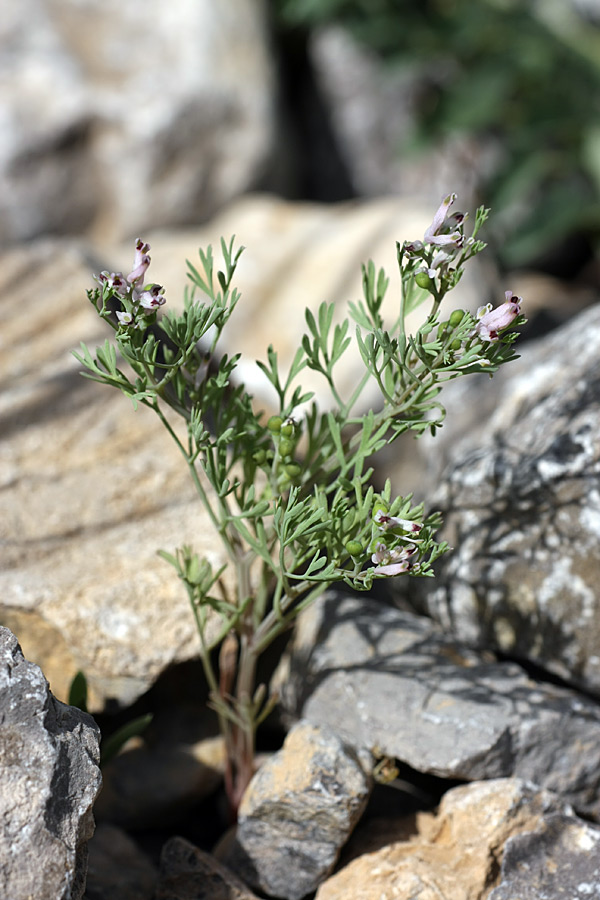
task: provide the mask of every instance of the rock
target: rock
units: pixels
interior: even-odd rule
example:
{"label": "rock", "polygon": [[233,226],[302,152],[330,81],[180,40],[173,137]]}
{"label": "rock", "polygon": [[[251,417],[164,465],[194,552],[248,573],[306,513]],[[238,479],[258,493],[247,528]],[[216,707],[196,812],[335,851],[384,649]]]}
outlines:
{"label": "rock", "polygon": [[[584,898],[597,892],[600,863],[598,848],[599,829],[578,818],[553,795],[518,779],[499,779],[455,788],[445,795],[437,814],[419,813],[411,820],[399,823],[397,838],[390,834],[390,843],[356,857],[325,882],[317,892],[315,900],[380,900],[385,896],[397,900],[451,900],[473,900],[481,897],[490,900],[558,900],[563,897]],[[531,847],[531,856],[519,855],[519,848]]]}
{"label": "rock", "polygon": [[211,856],[197,848],[182,838],[174,837],[165,844],[161,856],[160,876],[154,900],[257,900],[256,896],[230,871]]}
{"label": "rock", "polygon": [[[426,70],[403,59],[402,65],[394,65],[380,57],[363,42],[359,42],[344,26],[334,24],[314,28],[309,45],[310,54],[319,87],[328,105],[333,127],[355,190],[363,196],[397,195],[408,197],[417,195],[435,204],[439,197],[452,190],[473,206],[483,178],[496,160],[498,149],[493,141],[472,135],[453,135],[418,153],[402,152],[407,136],[415,132],[415,108]],[[432,67],[439,76],[439,66],[432,62]]]}
{"label": "rock", "polygon": [[93,836],[89,843],[89,862],[86,889],[84,900],[154,900],[154,893],[158,874],[153,864],[127,833],[115,826],[105,823],[99,823]]}
{"label": "rock", "polygon": [[[441,534],[454,549],[436,565],[437,578],[426,584],[410,584],[410,601],[454,632],[459,639],[478,646],[495,647],[512,656],[529,659],[590,692],[600,694],[600,607],[597,587],[600,576],[600,396],[596,344],[600,337],[600,310],[596,305],[531,347],[499,377],[495,391],[495,409],[486,424],[473,429],[454,447],[439,490],[430,498],[431,507],[441,509],[446,523]],[[462,404],[476,409],[477,395],[466,389]],[[398,595],[406,597],[407,584],[398,580]]]}
{"label": "rock", "polygon": [[584,815],[600,819],[600,706],[566,689],[533,682],[517,664],[496,662],[467,648],[428,620],[384,606],[373,599],[353,598],[331,593],[301,614],[292,646],[276,673],[272,687],[280,692],[282,705],[290,715],[330,727],[357,748],[377,749],[421,772],[447,778],[474,780],[516,775],[558,793]]}
{"label": "rock", "polygon": [[0,626],[0,768],[2,772],[2,789],[0,797],[0,895],[13,900],[27,900],[34,897],[46,900],[80,900],[84,892],[87,863],[87,843],[94,831],[92,806],[101,784],[99,765],[99,730],[90,716],[61,703],[54,698],[39,667],[25,660],[16,638],[8,629]]}
{"label": "rock", "polygon": [[489,896],[489,900],[512,900],[516,896],[521,900],[538,900],[543,897],[551,900],[571,897],[575,900],[598,896],[600,892],[600,830],[573,816],[563,813],[556,813],[545,818],[542,829],[532,832],[521,833],[510,838],[506,845],[501,871],[500,883]]}
{"label": "rock", "polygon": [[24,0],[7,11],[0,40],[0,106],[3,110],[3,149],[0,165],[0,243],[28,240],[44,233],[79,234],[85,229],[116,237],[135,234],[149,226],[202,221],[227,200],[257,183],[271,159],[275,144],[275,87],[264,3],[253,0],[176,0],[166,6],[158,1],[128,3],[72,0],[50,5],[40,0]]}
{"label": "rock", "polygon": [[[236,235],[236,246],[245,246],[233,281],[243,295],[221,340],[222,350],[230,354],[241,352],[243,360],[237,371],[262,408],[274,405],[276,394],[254,362],[266,359],[267,348],[271,343],[279,354],[280,372],[286,372],[306,330],[305,307],[316,312],[322,301],[336,304],[336,322],[348,315],[348,304],[362,299],[361,264],[373,259],[377,268],[384,267],[391,281],[381,310],[389,323],[396,319],[399,282],[395,242],[422,237],[433,216],[439,197],[429,205],[420,201],[383,197],[372,200],[335,204],[294,203],[261,195],[241,198],[202,229],[159,231],[144,236],[152,244],[152,276],[168,288],[169,303],[180,304],[188,281],[185,259],[198,266],[198,248],[212,244],[218,261],[220,238]],[[489,260],[474,259],[454,293],[456,305],[475,311],[494,283],[496,274]],[[342,394],[349,394],[356,386],[357,367],[363,366],[354,343],[336,367]],[[307,369],[301,373],[301,385],[315,392],[321,407],[331,404],[331,395],[323,377]],[[120,271],[131,262],[131,242],[115,247],[103,247],[107,269]],[[423,307],[409,317],[409,328],[417,327],[423,320]],[[364,406],[380,401],[378,392],[365,393]]]}
{"label": "rock", "polygon": [[156,554],[190,542],[218,568],[226,557],[198,500],[180,453],[149,409],[133,410],[130,402],[116,391],[82,378],[70,352],[82,339],[95,348],[108,334],[85,297],[94,268],[74,242],[44,241],[5,253],[1,258],[0,306],[2,314],[0,429],[0,535],[3,545],[3,566],[0,575],[0,622],[12,626],[33,660],[42,666],[58,696],[66,700],[70,680],[81,669],[90,683],[90,710],[101,709],[109,698],[125,706],[147,690],[163,668],[197,655],[198,637],[187,597],[173,569]]}
{"label": "rock", "polygon": [[[106,820],[127,828],[149,828],[177,822],[186,811],[201,801],[216,789],[222,780],[224,765],[224,745],[221,737],[212,737],[192,745],[174,744],[166,741],[157,747],[148,747],[141,740],[137,746],[126,748],[103,767],[104,784],[95,810],[98,821]],[[147,790],[150,783],[153,790]]]}
{"label": "rock", "polygon": [[226,864],[249,884],[260,891],[285,900],[299,900],[316,889],[319,883],[332,871],[341,849],[361,815],[370,793],[370,755],[353,753],[330,729],[300,722],[288,733],[282,749],[263,764],[250,783],[240,805],[236,838],[224,856]]}

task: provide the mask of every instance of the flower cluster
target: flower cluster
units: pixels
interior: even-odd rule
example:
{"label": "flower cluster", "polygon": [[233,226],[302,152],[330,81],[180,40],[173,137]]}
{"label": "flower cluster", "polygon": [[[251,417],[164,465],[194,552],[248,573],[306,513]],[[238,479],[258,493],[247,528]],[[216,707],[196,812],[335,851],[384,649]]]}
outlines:
{"label": "flower cluster", "polygon": [[[372,550],[371,561],[375,566],[373,574],[383,576],[393,576],[407,572],[413,567],[414,562],[413,557],[417,553],[419,541],[417,537],[422,530],[423,524],[388,514],[385,510],[380,507],[375,510],[373,517],[375,536],[370,549]],[[407,546],[397,542],[407,542]],[[393,540],[390,546],[389,539]]]}
{"label": "flower cluster", "polygon": [[424,235],[423,240],[405,243],[404,250],[408,256],[422,260],[423,264],[416,272],[415,277],[419,286],[429,288],[436,277],[448,277],[450,264],[459,251],[475,243],[472,237],[467,238],[464,233],[464,226],[468,216],[460,212],[450,213],[450,208],[458,196],[453,192],[444,197]]}
{"label": "flower cluster", "polygon": [[151,283],[143,285],[144,279],[151,260],[149,255],[150,245],[140,238],[136,240],[133,267],[131,271],[126,277],[121,273],[111,273],[104,271],[96,278],[102,289],[108,288],[112,294],[121,300],[123,309],[116,311],[116,316],[120,325],[125,328],[133,327],[143,329],[148,325],[148,317],[155,313],[157,309],[165,304],[166,300],[163,287],[157,284]]}

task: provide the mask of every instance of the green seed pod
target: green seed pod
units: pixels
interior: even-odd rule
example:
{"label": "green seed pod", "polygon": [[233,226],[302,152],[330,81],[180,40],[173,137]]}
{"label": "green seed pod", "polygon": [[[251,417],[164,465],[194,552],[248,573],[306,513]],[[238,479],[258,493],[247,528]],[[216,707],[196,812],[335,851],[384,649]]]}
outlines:
{"label": "green seed pod", "polygon": [[280,429],[280,433],[286,437],[291,437],[294,433],[294,423],[287,421],[282,424]]}
{"label": "green seed pod", "polygon": [[449,320],[449,326],[452,328],[456,328],[462,321],[464,317],[464,311],[461,309],[455,309],[451,314]]}
{"label": "green seed pod", "polygon": [[253,453],[252,458],[255,462],[259,465],[263,464],[266,460],[266,451],[263,449],[259,449]]}
{"label": "green seed pod", "polygon": [[271,416],[267,423],[267,427],[272,433],[277,434],[280,432],[283,423],[283,419],[279,416]]}
{"label": "green seed pod", "polygon": [[346,551],[353,557],[358,557],[362,555],[364,551],[361,543],[354,540],[346,542],[345,547]]}
{"label": "green seed pod", "polygon": [[430,289],[433,285],[432,279],[427,272],[417,272],[415,275],[415,280],[418,286],[424,289]]}
{"label": "green seed pod", "polygon": [[294,442],[286,438],[281,438],[279,442],[279,452],[282,457],[289,456],[293,452],[294,446]]}
{"label": "green seed pod", "polygon": [[461,340],[455,339],[450,344],[450,349],[456,351],[457,351],[461,348],[462,344]]}
{"label": "green seed pod", "polygon": [[285,465],[284,470],[291,478],[297,477],[301,472],[301,466],[296,463],[289,463]]}

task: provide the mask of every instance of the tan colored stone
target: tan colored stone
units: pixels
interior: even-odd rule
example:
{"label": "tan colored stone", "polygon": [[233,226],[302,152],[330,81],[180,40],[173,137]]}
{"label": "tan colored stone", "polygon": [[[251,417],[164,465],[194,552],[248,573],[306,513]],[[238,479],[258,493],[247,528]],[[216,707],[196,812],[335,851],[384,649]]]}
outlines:
{"label": "tan colored stone", "polygon": [[3,255],[0,297],[3,323],[0,374],[4,388],[0,403],[0,537],[4,548],[0,578],[0,621],[10,622],[33,660],[48,672],[58,696],[64,699],[72,675],[81,668],[89,680],[91,709],[99,709],[108,697],[127,704],[145,691],[168,664],[195,656],[198,640],[187,597],[172,568],[155,553],[190,542],[217,567],[225,558],[196,496],[181,456],[149,409],[133,410],[130,402],[117,392],[82,378],[70,352],[82,339],[94,348],[108,333],[85,298],[93,267],[74,243],[41,242]]}
{"label": "tan colored stone", "polygon": [[361,853],[321,885],[314,900],[393,900],[484,900],[497,883],[504,847],[509,837],[540,828],[545,813],[557,802],[552,795],[516,779],[500,779],[455,788],[445,795],[437,814],[419,813],[415,819],[399,823],[397,837],[390,831],[387,845],[362,854],[356,844],[348,850]]}

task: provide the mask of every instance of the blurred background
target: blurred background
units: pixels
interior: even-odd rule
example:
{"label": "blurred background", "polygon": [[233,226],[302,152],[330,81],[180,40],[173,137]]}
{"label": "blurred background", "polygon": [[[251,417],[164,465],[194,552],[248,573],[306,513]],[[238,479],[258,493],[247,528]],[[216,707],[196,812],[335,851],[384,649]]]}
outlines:
{"label": "blurred background", "polygon": [[153,229],[203,224],[238,196],[262,190],[288,199],[327,203],[390,195],[436,205],[443,193],[456,189],[462,209],[485,202],[495,213],[487,234],[500,269],[529,268],[595,288],[598,280],[597,252],[600,229],[600,2],[593,0],[211,0],[7,0],[0,25],[0,245],[6,246],[43,236],[84,235],[105,246]]}

